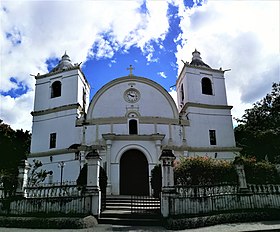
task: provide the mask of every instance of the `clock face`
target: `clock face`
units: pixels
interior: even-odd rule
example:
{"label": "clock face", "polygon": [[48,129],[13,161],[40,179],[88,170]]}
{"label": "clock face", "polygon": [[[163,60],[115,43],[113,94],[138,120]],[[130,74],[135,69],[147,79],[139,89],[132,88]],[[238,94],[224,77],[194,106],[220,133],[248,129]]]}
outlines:
{"label": "clock face", "polygon": [[135,102],[139,101],[140,97],[140,92],[137,90],[133,88],[129,88],[131,89],[126,90],[124,94],[124,98],[127,102],[131,103],[135,103]]}

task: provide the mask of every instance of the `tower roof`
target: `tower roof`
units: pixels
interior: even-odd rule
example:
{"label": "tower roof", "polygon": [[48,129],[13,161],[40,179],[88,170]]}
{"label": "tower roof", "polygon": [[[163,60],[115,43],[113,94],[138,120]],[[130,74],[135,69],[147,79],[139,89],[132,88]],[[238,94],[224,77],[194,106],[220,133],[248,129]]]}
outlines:
{"label": "tower roof", "polygon": [[66,53],[65,51],[65,53],[62,57],[57,66],[53,68],[50,72],[50,73],[54,72],[67,70],[72,68],[74,67],[72,63],[71,62],[70,58]]}
{"label": "tower roof", "polygon": [[200,52],[195,49],[195,51],[191,54],[193,55],[192,60],[190,63],[190,65],[197,66],[201,66],[211,68],[211,67],[203,62],[201,57],[200,56]]}

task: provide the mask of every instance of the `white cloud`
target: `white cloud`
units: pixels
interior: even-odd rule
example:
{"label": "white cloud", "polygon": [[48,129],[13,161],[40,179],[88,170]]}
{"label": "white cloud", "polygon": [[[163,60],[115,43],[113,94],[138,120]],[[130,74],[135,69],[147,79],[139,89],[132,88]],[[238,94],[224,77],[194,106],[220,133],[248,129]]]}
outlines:
{"label": "white cloud", "polygon": [[167,77],[165,73],[161,71],[162,72],[158,72],[157,74],[164,78],[168,78]]}
{"label": "white cloud", "polygon": [[[0,10],[1,24],[0,30],[1,42],[1,50],[0,91],[6,92],[12,89],[16,89],[17,85],[9,80],[11,77],[15,78],[18,82],[22,82],[29,90],[27,93],[15,99],[8,97],[1,96],[1,102],[0,107],[1,113],[1,117],[5,122],[9,123],[15,128],[31,129],[30,125],[32,120],[30,113],[33,102],[32,97],[35,83],[34,78],[28,74],[47,73],[46,59],[60,57],[66,51],[70,56],[73,63],[84,62],[93,55],[96,57],[113,57],[114,53],[121,48],[124,52],[134,45],[140,48],[147,57],[147,59],[153,60],[153,50],[151,50],[151,40],[157,43],[161,40],[164,39],[169,27],[167,15],[168,2],[163,1],[159,2],[149,1],[146,4],[147,12],[141,12],[142,0],[130,1],[73,1],[69,2],[61,1],[5,1],[1,1],[2,7]],[[93,45],[97,45],[94,49],[94,55],[91,49]],[[29,123],[22,123],[22,119],[27,122]]]}
{"label": "white cloud", "polygon": [[169,93],[175,102],[178,108],[177,99],[177,93],[175,89],[173,89],[169,91]]}
{"label": "white cloud", "polygon": [[5,123],[9,124],[14,129],[19,129],[30,130],[31,128],[32,121],[30,113],[33,109],[34,93],[34,91],[29,91],[28,93],[20,96],[16,98],[13,98],[9,96],[4,96],[0,95],[1,108],[0,109],[0,117],[4,122]]}
{"label": "white cloud", "polygon": [[177,47],[178,51],[176,55],[177,59],[177,64],[180,72],[182,65],[181,59],[191,61],[191,54],[196,47],[201,53],[202,59],[213,68],[232,69],[225,74],[228,97],[229,104],[234,106],[232,113],[234,117],[240,118],[243,114],[245,108],[251,108],[252,103],[260,99],[271,90],[272,82],[280,81],[279,58],[280,51],[279,48],[280,34],[279,29],[280,15],[279,17],[280,1],[213,1],[209,0],[208,2],[204,2],[202,6],[189,9],[184,7],[182,1],[175,1],[180,7],[179,13],[181,18],[180,26],[183,32],[180,36],[183,40],[183,45]]}

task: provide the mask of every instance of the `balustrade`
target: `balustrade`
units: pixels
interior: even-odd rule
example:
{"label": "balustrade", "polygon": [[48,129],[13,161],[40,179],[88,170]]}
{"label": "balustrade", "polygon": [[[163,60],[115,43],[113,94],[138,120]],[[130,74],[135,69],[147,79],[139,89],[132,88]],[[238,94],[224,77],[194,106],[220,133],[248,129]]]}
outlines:
{"label": "balustrade", "polygon": [[176,190],[180,197],[197,197],[210,196],[228,194],[233,194],[237,193],[237,185],[218,185],[214,186],[175,186]]}
{"label": "balustrade", "polygon": [[272,185],[273,184],[269,185],[270,184],[266,185],[258,184],[259,185],[255,184],[248,184],[248,188],[250,191],[250,192],[254,193],[258,193],[275,194],[280,193],[280,185],[274,185],[276,184]]}
{"label": "balustrade", "polygon": [[64,182],[64,186],[56,183],[51,185],[49,184],[45,184],[29,186],[25,188],[25,194],[27,198],[34,198],[53,197],[60,197],[77,196],[81,196],[81,189],[77,186],[75,182]]}

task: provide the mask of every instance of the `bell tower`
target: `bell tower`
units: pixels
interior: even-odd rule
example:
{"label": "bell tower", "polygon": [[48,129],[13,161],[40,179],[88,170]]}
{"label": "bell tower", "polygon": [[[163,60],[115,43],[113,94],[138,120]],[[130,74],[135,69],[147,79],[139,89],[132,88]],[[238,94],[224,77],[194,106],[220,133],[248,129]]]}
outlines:
{"label": "bell tower", "polygon": [[231,113],[231,106],[228,106],[226,93],[224,73],[223,69],[214,69],[202,61],[200,52],[196,50],[192,53],[192,60],[190,63],[186,62],[176,82],[177,96],[178,105],[181,118],[187,118],[190,122],[190,126],[186,128],[186,142],[190,152],[189,153],[193,155],[209,156],[219,158],[229,159],[235,156],[234,152],[239,150],[235,146],[235,141]]}
{"label": "bell tower", "polygon": [[85,116],[89,102],[90,87],[79,65],[71,63],[70,57],[65,52],[57,66],[48,73],[43,75],[38,75],[35,77],[36,81],[35,92],[34,109],[32,113],[33,118],[32,131],[31,152],[30,157],[52,156],[56,155],[69,153],[69,145],[81,143],[81,128],[76,126],[76,121],[77,119]]}

